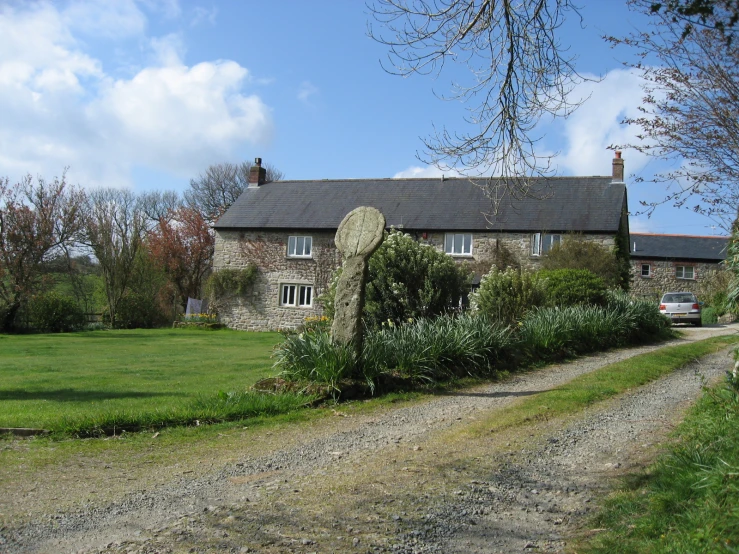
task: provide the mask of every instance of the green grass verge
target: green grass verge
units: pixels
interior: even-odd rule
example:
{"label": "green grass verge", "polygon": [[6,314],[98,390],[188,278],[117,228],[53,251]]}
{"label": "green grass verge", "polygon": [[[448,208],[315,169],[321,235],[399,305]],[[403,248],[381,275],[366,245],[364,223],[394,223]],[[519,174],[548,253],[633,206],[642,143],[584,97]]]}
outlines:
{"label": "green grass verge", "polygon": [[243,414],[272,413],[298,403],[296,398],[279,407],[276,400],[263,399],[260,395],[220,395],[222,391],[243,392],[258,380],[274,374],[270,357],[273,347],[282,339],[278,333],[253,333],[225,330],[215,332],[183,329],[157,329],[151,330],[94,331],[69,334],[25,335],[0,335],[0,427],[34,427],[74,433],[89,429],[152,427],[170,423],[191,423],[196,420],[221,421]]}
{"label": "green grass verge", "polygon": [[739,427],[739,390],[725,383],[706,392],[691,410],[677,431],[675,443],[645,472],[632,475],[625,479],[622,488],[606,501],[604,508],[592,523],[593,527],[606,531],[581,542],[576,551],[591,553],[631,552],[636,553],[655,553],[720,552],[739,553]]}
{"label": "green grass verge", "polygon": [[701,341],[664,348],[609,365],[596,371],[581,376],[563,385],[547,391],[540,392],[515,404],[503,412],[496,415],[494,421],[487,421],[473,429],[473,434],[493,432],[511,427],[528,424],[534,421],[541,421],[576,413],[593,403],[604,400],[650,382],[696,359],[720,350],[737,341],[734,336],[720,336]]}

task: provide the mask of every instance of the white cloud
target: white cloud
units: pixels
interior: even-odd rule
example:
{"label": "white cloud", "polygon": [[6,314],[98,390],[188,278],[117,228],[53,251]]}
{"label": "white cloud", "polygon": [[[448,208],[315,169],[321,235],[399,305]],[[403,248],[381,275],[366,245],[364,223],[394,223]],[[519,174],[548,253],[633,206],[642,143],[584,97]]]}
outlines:
{"label": "white cloud", "polygon": [[406,169],[395,174],[393,178],[397,179],[406,178],[430,178],[446,176],[447,177],[459,177],[460,175],[457,171],[448,168],[444,169],[440,169],[432,165],[428,165],[423,167],[419,166],[411,166]]}
{"label": "white cloud", "polygon": [[[562,125],[566,142],[556,160],[560,167],[561,172],[582,176],[611,174],[610,160],[613,156],[607,149],[609,145],[634,143],[638,142],[636,127],[620,124],[625,117],[635,117],[639,115],[638,107],[642,102],[643,92],[640,86],[641,81],[636,72],[627,70],[617,69],[608,73],[601,82],[583,82],[573,93],[573,98],[588,98]],[[646,156],[633,150],[624,151],[626,175],[635,172],[642,168],[649,160]]]}
{"label": "white cloud", "polygon": [[215,25],[218,12],[218,10],[215,6],[209,9],[199,6],[196,6],[193,11],[193,15],[190,24],[191,28],[197,26],[205,22],[209,23],[211,25]]}
{"label": "white cloud", "polygon": [[184,57],[186,49],[184,42],[181,36],[177,34],[170,34],[165,36],[151,39],[150,44],[151,49],[155,55],[155,61],[157,65],[166,66],[182,65],[181,61]]}
{"label": "white cloud", "polygon": [[[179,0],[137,0],[150,11],[163,14],[166,18],[173,19],[178,17],[183,13],[179,3]],[[102,0],[107,1],[109,0]]]}
{"label": "white cloud", "polygon": [[318,93],[319,89],[308,81],[303,81],[299,87],[297,96],[299,100],[307,104],[311,103],[310,102],[310,97]]}
{"label": "white cloud", "polygon": [[[122,7],[126,2],[72,2],[64,12],[47,3],[30,4],[19,10],[0,4],[0,111],[3,115],[0,126],[0,174],[14,179],[27,172],[53,177],[70,165],[69,180],[84,185],[131,185],[131,170],[140,167],[162,170],[174,175],[188,176],[201,171],[207,164],[228,158],[246,144],[263,145],[271,139],[272,125],[270,110],[258,96],[243,91],[251,82],[249,71],[235,62],[226,60],[208,61],[189,66],[183,63],[184,44],[179,34],[150,39],[141,34],[139,44],[149,44],[155,64],[135,70],[130,78],[115,78],[104,71],[102,62],[84,50],[84,44],[77,40],[74,31],[83,25],[82,18],[73,26],[67,20],[69,11],[92,5],[88,21],[108,24],[114,20],[129,21],[128,33],[142,30]],[[173,10],[177,3],[161,3],[160,9]],[[104,15],[104,6],[113,6],[110,13]]]}
{"label": "white cloud", "polygon": [[631,217],[629,220],[629,229],[630,233],[654,233],[653,229],[655,225],[653,221],[645,216],[639,217]]}
{"label": "white cloud", "polygon": [[61,12],[62,20],[71,30],[80,32],[88,35],[112,38],[117,38],[138,35],[145,31],[146,23],[146,16],[141,11],[134,0],[74,0]]}

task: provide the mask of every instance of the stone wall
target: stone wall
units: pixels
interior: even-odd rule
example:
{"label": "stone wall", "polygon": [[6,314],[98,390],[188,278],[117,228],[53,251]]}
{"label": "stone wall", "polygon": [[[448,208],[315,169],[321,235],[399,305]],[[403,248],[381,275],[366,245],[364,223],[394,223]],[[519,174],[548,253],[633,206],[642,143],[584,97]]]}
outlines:
{"label": "stone wall", "polygon": [[[335,231],[297,230],[286,231],[245,232],[233,231],[216,231],[214,270],[225,268],[242,269],[251,261],[258,265],[258,273],[250,295],[220,299],[216,307],[221,321],[233,329],[248,330],[272,330],[297,327],[308,317],[322,315],[321,306],[314,300],[329,286],[332,273],[341,263],[341,257],[334,244]],[[531,233],[513,233],[483,232],[473,234],[471,256],[454,256],[458,262],[468,264],[473,271],[479,274],[489,271],[496,259],[514,259],[525,269],[535,270],[539,268],[542,256],[531,256]],[[281,306],[280,293],[282,284],[309,285],[313,287],[313,301],[310,307]],[[288,236],[312,236],[312,258],[298,259],[287,257]],[[409,232],[413,237],[443,250],[445,233],[425,233]],[[585,235],[586,239],[610,248],[614,247],[614,237],[610,235]]]}
{"label": "stone wall", "polygon": [[[257,264],[258,272],[251,294],[241,297],[224,298],[217,307],[220,320],[231,328],[243,330],[273,330],[298,327],[308,317],[321,315],[322,311],[315,299],[328,286],[333,270],[340,265],[340,258],[333,241],[335,232],[323,232],[295,230],[288,232],[274,232],[244,233],[236,231],[217,231],[214,258],[214,271],[224,268],[242,269],[251,261]],[[282,284],[312,285],[313,301],[310,307],[281,306],[280,291]],[[312,258],[288,258],[287,253],[288,236],[312,236]]]}
{"label": "stone wall", "polygon": [[[716,263],[711,263],[688,261],[637,259],[632,259],[632,278],[630,291],[633,296],[650,299],[658,302],[663,292],[676,292],[689,291],[700,297],[703,291],[702,284],[718,271],[723,271],[723,265]],[[692,266],[694,270],[694,279],[676,278],[676,266]],[[642,264],[650,264],[650,276],[642,276]]]}
{"label": "stone wall", "polygon": [[[486,273],[498,258],[504,260],[513,259],[524,269],[534,271],[540,269],[542,256],[531,256],[531,233],[517,233],[484,232],[480,233],[473,233],[472,252],[470,256],[453,256],[460,263],[470,263],[477,272]],[[445,233],[429,233],[425,236],[411,233],[418,239],[434,246],[440,250],[444,248]],[[614,235],[583,235],[586,240],[595,242],[610,249],[614,247]]]}

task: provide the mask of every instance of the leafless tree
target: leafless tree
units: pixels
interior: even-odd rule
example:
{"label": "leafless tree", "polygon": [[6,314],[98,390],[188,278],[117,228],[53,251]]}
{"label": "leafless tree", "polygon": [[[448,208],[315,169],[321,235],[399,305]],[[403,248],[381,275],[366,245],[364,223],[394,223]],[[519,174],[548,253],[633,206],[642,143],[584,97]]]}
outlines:
{"label": "leafless tree", "polygon": [[146,225],[146,217],[139,200],[130,190],[114,189],[98,189],[89,193],[85,216],[85,226],[81,242],[90,247],[98,261],[103,279],[106,297],[111,320],[111,325],[115,327],[119,303],[127,291],[135,267],[137,255],[142,246]]}
{"label": "leafless tree", "polygon": [[44,265],[53,257],[62,253],[63,249],[73,243],[81,225],[81,212],[85,197],[81,190],[68,186],[63,175],[50,183],[39,177],[34,181],[30,174],[13,186],[7,178],[0,180],[0,329],[13,330],[18,310],[41,288]]}
{"label": "leafless tree", "polygon": [[[642,61],[634,65],[644,79],[644,95],[640,116],[625,120],[640,129],[640,143],[616,147],[631,147],[651,156],[671,161],[676,168],[656,176],[653,181],[668,185],[667,197],[661,202],[645,204],[645,211],[650,214],[658,205],[666,202],[707,215],[727,230],[735,218],[739,204],[739,49],[726,41],[723,31],[712,28],[697,28],[685,35],[683,22],[667,13],[652,13],[650,28],[627,38],[611,38],[612,42],[636,48]],[[631,1],[632,6],[639,8],[642,1]]]}
{"label": "leafless tree", "polygon": [[170,190],[171,191],[152,191],[146,192],[140,195],[139,200],[141,204],[141,208],[149,222],[152,226],[157,224],[162,220],[169,222],[172,215],[183,205],[183,201],[178,193]]}
{"label": "leafless tree", "polygon": [[440,75],[447,63],[465,64],[471,73],[468,82],[455,82],[450,93],[442,98],[461,101],[467,104],[468,114],[464,121],[472,130],[463,132],[443,129],[424,141],[425,152],[419,155],[422,160],[440,167],[451,167],[468,176],[501,175],[502,179],[480,180],[492,202],[494,213],[504,198],[542,194],[531,188],[530,177],[552,175],[552,156],[536,153],[535,126],[546,116],[566,116],[581,103],[567,98],[573,87],[582,79],[575,70],[574,59],[561,44],[557,35],[567,13],[579,14],[570,0],[376,0],[368,6],[380,29],[369,26],[369,35],[389,48],[388,63],[383,65],[388,72],[403,76],[418,74]]}
{"label": "leafless tree", "polygon": [[[184,194],[185,204],[190,208],[197,209],[210,224],[214,223],[238,198],[248,185],[250,170],[253,164],[245,161],[239,164],[223,163],[211,165],[196,179],[191,179],[189,188]],[[265,164],[267,182],[283,180],[284,176],[283,172],[271,165]]]}
{"label": "leafless tree", "polygon": [[648,0],[639,0],[633,3],[641,10],[654,14],[668,15],[672,23],[679,23],[682,27],[681,37],[684,38],[696,29],[710,29],[718,31],[727,44],[731,44],[739,22],[739,0],[664,0],[660,1]]}

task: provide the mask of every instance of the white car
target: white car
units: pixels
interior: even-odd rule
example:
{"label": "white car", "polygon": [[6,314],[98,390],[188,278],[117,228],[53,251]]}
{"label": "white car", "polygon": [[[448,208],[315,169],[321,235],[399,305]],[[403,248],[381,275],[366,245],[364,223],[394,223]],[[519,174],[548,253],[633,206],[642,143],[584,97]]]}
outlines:
{"label": "white car", "polygon": [[664,294],[660,302],[659,309],[662,314],[667,316],[671,319],[673,324],[678,323],[691,323],[697,326],[702,326],[701,313],[701,303],[698,302],[694,294],[690,292],[669,292]]}

